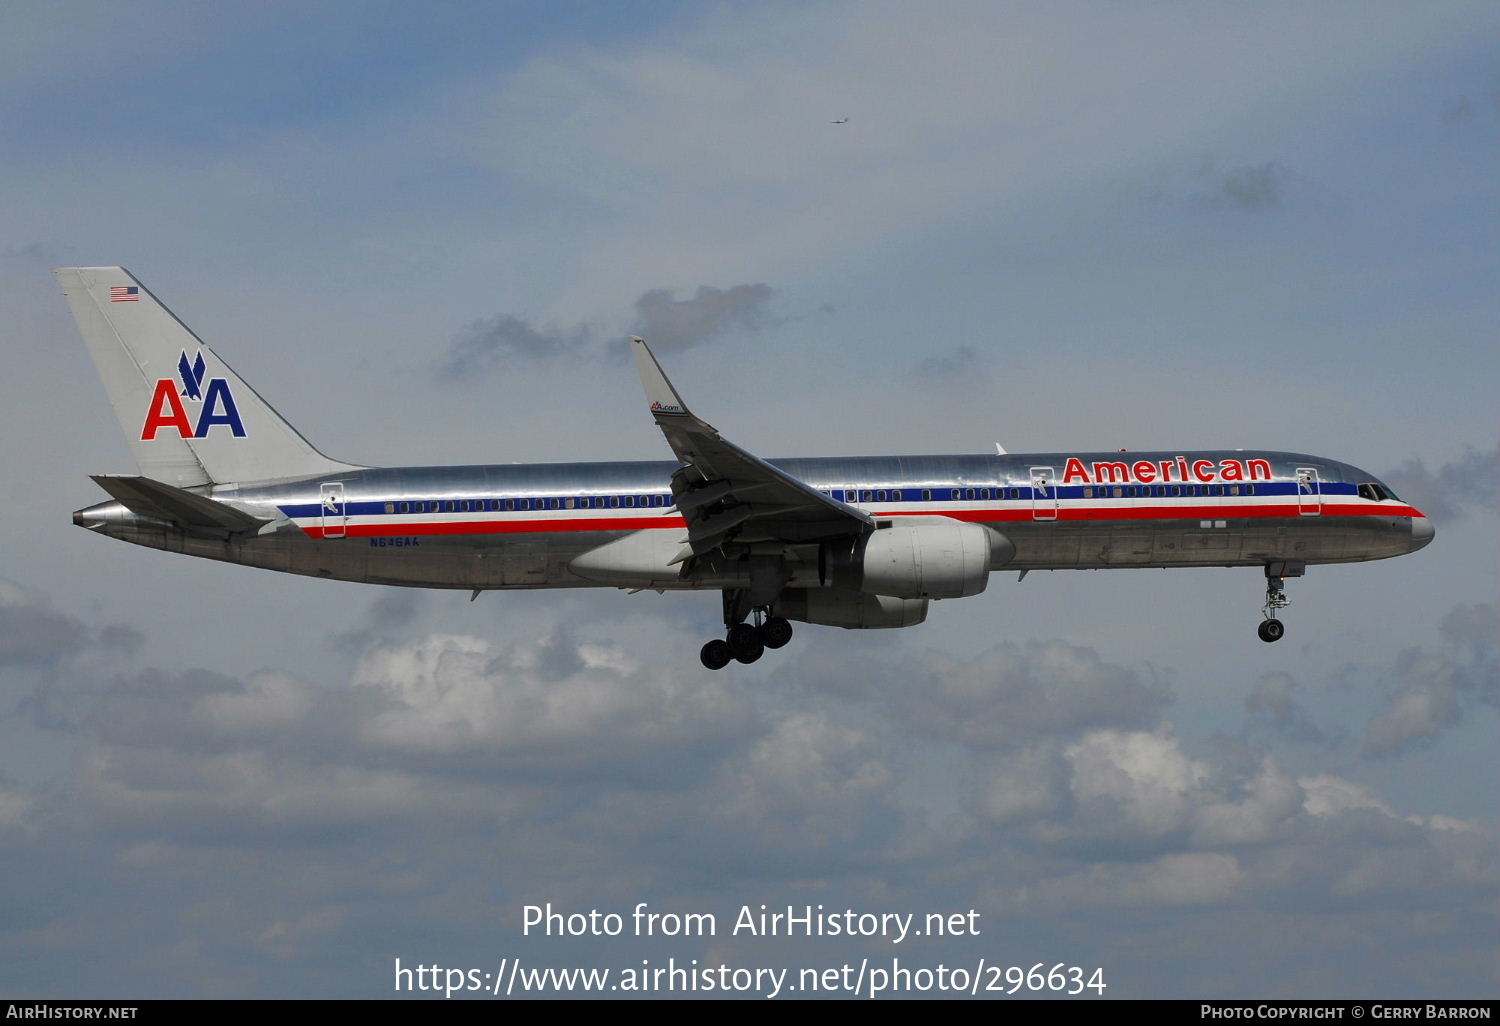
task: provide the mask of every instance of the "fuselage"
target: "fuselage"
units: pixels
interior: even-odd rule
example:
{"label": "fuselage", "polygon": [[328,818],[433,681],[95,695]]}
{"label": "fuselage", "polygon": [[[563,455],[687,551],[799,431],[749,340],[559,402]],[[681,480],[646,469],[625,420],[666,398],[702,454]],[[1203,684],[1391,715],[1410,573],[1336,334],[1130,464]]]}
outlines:
{"label": "fuselage", "polygon": [[[775,467],[882,522],[937,517],[988,526],[1011,543],[994,547],[993,570],[1262,566],[1283,561],[1311,565],[1387,558],[1420,549],[1433,535],[1427,520],[1370,473],[1337,461],[1293,452],[1233,451],[813,458],[770,460]],[[325,477],[218,486],[204,494],[272,521],[254,535],[194,529],[139,515],[112,501],[76,512],[75,523],[136,544],[286,572],[388,585],[483,590],[571,587],[721,588],[735,585],[722,571],[685,575],[671,561],[686,532],[668,484],[676,462],[631,462],[360,469]],[[634,539],[625,559],[598,560],[588,555],[628,538]]]}

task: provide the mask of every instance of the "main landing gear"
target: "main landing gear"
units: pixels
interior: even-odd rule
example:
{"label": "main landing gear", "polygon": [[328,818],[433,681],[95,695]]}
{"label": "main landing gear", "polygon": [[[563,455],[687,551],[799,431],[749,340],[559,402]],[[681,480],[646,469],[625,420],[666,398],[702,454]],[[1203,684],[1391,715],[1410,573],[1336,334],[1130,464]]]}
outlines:
{"label": "main landing gear", "polygon": [[700,650],[700,660],[705,667],[712,670],[721,669],[732,660],[747,664],[757,661],[767,649],[779,649],[789,642],[793,633],[791,625],[786,619],[771,615],[770,607],[759,607],[752,612],[753,622],[740,622],[729,625],[725,638],[708,641]]}
{"label": "main landing gear", "polygon": [[1275,615],[1276,611],[1289,606],[1292,601],[1285,595],[1284,584],[1285,578],[1304,576],[1306,564],[1289,562],[1276,562],[1265,565],[1265,575],[1267,583],[1265,603],[1262,610],[1263,620],[1256,631],[1262,641],[1269,643],[1279,640],[1285,633],[1285,626]]}

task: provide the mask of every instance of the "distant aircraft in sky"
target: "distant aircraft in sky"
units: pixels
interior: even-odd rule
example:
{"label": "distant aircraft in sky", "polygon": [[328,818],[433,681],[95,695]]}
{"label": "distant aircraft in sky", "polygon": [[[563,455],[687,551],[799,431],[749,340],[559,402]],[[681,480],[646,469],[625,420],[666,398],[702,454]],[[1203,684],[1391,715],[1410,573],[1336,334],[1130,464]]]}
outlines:
{"label": "distant aircraft in sky", "polygon": [[848,123],[849,119],[847,116],[837,119],[835,119],[830,123],[835,124],[843,124]]}
{"label": "distant aircraft in sky", "polygon": [[996,570],[1214,567],[1260,567],[1267,583],[1259,636],[1269,643],[1283,635],[1284,582],[1312,565],[1386,558],[1421,549],[1434,537],[1431,522],[1367,471],[1323,457],[1253,450],[848,457],[763,460],[740,448],[690,411],[641,338],[630,343],[651,411],[677,461],[371,468],[335,461],[318,452],[126,270],[120,267],[58,268],[57,275],[138,464],[140,474],[92,476],[112,499],[74,512],[74,523],[98,533],[153,548],[315,577],[409,587],[484,590],[589,587],[720,591],[726,634],[703,645],[700,661],[711,669],[754,660],[791,639],[791,621],[851,628],[895,628],[922,623],[932,600],[976,596]]}

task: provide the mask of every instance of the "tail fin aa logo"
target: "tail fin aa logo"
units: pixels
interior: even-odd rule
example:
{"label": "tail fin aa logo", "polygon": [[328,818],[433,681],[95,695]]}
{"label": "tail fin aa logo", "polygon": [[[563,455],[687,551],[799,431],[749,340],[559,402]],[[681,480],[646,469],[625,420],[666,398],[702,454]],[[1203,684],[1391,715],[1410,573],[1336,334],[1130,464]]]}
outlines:
{"label": "tail fin aa logo", "polygon": [[184,386],[181,395],[196,401],[201,401],[202,397],[200,389],[206,366],[201,351],[197,354],[194,363],[190,364],[184,350],[179,361],[179,376]]}
{"label": "tail fin aa logo", "polygon": [[[227,381],[222,378],[210,378],[205,389],[202,385],[207,366],[201,352],[190,362],[184,349],[178,364],[179,382],[169,378],[157,380],[140,436],[143,441],[155,440],[158,430],[175,429],[180,438],[205,438],[212,426],[223,425],[229,427],[234,437],[246,437],[246,432]],[[189,416],[184,400],[201,404],[195,423]]]}

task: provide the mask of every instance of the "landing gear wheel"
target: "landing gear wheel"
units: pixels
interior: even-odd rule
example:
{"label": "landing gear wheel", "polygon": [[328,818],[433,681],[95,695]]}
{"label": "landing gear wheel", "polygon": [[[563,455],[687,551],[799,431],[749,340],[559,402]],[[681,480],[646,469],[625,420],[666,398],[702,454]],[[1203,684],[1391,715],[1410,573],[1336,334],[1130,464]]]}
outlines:
{"label": "landing gear wheel", "polygon": [[1277,641],[1284,635],[1285,629],[1281,621],[1274,618],[1270,618],[1263,621],[1258,628],[1258,634],[1261,640],[1268,643]]}
{"label": "landing gear wheel", "polygon": [[700,651],[700,660],[705,667],[711,670],[721,669],[731,661],[733,655],[727,643],[719,639],[715,639],[706,643]]}
{"label": "landing gear wheel", "polygon": [[786,619],[778,617],[771,617],[764,622],[759,629],[759,636],[766,648],[778,649],[786,645],[791,639],[793,632],[791,625]]}
{"label": "landing gear wheel", "polygon": [[736,653],[735,658],[740,662],[744,664],[750,664],[760,659],[764,653],[765,649],[764,645],[757,640],[753,647]]}
{"label": "landing gear wheel", "polygon": [[763,655],[765,646],[756,627],[747,623],[739,623],[729,628],[725,644],[735,659],[743,663],[753,663]]}

